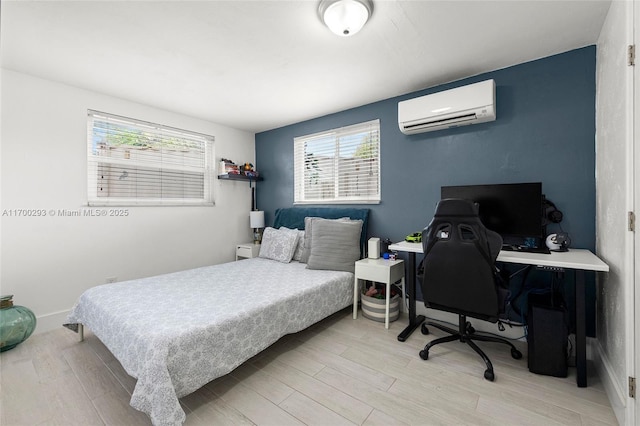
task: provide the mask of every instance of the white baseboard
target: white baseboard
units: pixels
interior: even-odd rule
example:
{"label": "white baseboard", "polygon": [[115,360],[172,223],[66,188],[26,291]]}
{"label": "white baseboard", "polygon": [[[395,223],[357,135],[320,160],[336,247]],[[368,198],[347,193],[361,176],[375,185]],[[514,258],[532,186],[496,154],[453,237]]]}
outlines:
{"label": "white baseboard", "polygon": [[597,373],[602,382],[613,410],[620,425],[632,424],[626,420],[627,407],[626,406],[628,398],[627,399],[626,383],[622,384],[617,380],[610,362],[606,356],[602,347],[598,341],[591,338],[588,342],[588,348],[591,346],[593,358]]}
{"label": "white baseboard", "polygon": [[34,334],[42,333],[56,329],[61,328],[71,310],[65,310],[37,317],[36,329],[34,330]]}

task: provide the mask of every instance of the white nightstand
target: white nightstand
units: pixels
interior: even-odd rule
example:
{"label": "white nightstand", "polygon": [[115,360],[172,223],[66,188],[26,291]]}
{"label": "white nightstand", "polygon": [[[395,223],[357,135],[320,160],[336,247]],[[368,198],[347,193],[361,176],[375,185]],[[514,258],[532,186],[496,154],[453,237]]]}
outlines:
{"label": "white nightstand", "polygon": [[401,311],[405,297],[404,264],[403,260],[373,259],[368,258],[360,260],[355,263],[354,295],[353,314],[353,318],[357,319],[357,304],[359,299],[360,291],[359,280],[367,280],[386,284],[385,328],[389,329],[390,285],[401,279],[402,297],[400,307]]}
{"label": "white nightstand", "polygon": [[243,244],[238,244],[236,247],[236,261],[242,259],[246,259],[258,257],[261,245],[252,243],[245,243]]}

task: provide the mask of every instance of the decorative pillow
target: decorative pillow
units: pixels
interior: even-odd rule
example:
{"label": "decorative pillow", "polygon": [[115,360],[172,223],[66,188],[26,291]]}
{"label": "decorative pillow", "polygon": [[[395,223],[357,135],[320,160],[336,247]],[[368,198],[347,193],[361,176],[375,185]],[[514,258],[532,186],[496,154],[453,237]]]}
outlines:
{"label": "decorative pillow", "polygon": [[268,226],[264,231],[260,250],[259,257],[279,261],[285,263],[290,263],[296,248],[298,237],[298,231],[286,229],[278,230]]}
{"label": "decorative pillow", "polygon": [[342,221],[350,221],[351,219],[347,217],[336,219],[326,219],[318,217],[305,217],[304,222],[305,224],[303,250],[300,261],[302,263],[307,263],[310,256],[312,244],[312,234],[313,222],[319,219],[323,220]]}
{"label": "decorative pillow", "polygon": [[355,268],[355,262],[360,259],[360,237],[363,220],[337,220],[315,219],[312,226],[312,241],[311,252],[307,264],[308,269],[336,270],[341,271],[354,272]]}
{"label": "decorative pillow", "polygon": [[295,251],[293,255],[292,260],[299,261],[301,260],[302,254],[304,250],[305,236],[305,230],[292,229],[282,226],[278,230],[285,230],[294,231],[298,233],[298,238]]}

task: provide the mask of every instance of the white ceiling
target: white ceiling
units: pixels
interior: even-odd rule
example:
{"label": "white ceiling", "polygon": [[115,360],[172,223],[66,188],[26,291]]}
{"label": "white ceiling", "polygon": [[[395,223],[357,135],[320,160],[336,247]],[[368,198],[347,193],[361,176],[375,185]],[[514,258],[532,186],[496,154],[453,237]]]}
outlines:
{"label": "white ceiling", "polygon": [[373,16],[360,33],[348,38],[338,37],[321,24],[316,13],[319,0],[275,1],[142,1],[138,2],[52,1],[1,1],[1,59],[2,67],[253,132],[260,132],[448,82],[596,43],[611,0],[567,1],[415,1],[374,0]]}

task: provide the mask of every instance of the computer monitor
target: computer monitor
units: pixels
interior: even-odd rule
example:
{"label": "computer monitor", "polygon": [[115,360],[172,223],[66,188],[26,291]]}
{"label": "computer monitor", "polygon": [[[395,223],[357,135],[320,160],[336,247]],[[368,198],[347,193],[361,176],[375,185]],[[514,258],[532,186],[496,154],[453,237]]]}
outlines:
{"label": "computer monitor", "polygon": [[495,184],[483,185],[448,186],[441,187],[441,198],[456,198],[467,199],[478,203],[480,219],[486,227],[500,234],[507,245],[530,245],[535,238],[534,246],[540,246],[544,247],[545,227],[542,220],[543,197],[542,192],[542,185],[539,181],[534,183]]}

